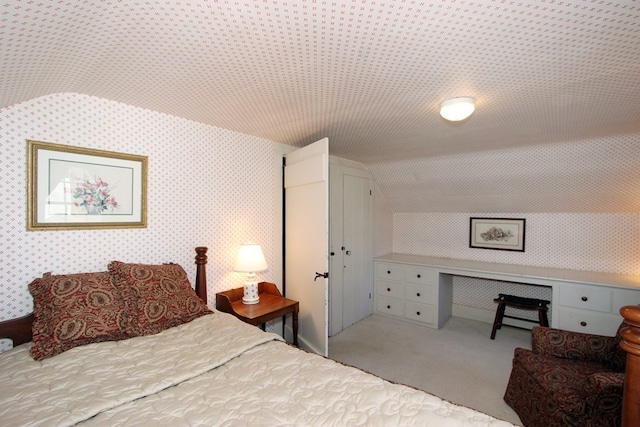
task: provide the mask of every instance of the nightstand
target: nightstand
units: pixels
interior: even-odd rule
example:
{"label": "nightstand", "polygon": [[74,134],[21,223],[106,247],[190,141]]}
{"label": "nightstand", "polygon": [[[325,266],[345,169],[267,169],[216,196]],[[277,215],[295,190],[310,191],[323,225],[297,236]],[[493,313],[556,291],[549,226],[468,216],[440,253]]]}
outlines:
{"label": "nightstand", "polygon": [[283,337],[284,335],[284,326],[286,315],[291,313],[292,317],[293,335],[293,345],[298,346],[298,322],[299,302],[283,297],[279,291],[275,284],[267,282],[259,282],[258,289],[260,300],[257,304],[243,304],[242,300],[243,294],[243,288],[237,288],[222,292],[216,293],[216,307],[219,311],[230,313],[246,323],[256,326],[260,325],[265,331],[265,323],[280,316],[283,316]]}

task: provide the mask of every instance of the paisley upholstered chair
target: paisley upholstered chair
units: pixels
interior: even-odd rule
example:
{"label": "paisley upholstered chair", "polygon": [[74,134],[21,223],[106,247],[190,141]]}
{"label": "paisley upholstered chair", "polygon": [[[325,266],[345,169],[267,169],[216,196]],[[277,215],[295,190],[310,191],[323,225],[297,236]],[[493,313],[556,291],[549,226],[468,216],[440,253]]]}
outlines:
{"label": "paisley upholstered chair", "polygon": [[525,427],[574,426],[589,427],[621,426],[626,352],[620,348],[620,328],[614,337],[599,336],[544,327],[534,327],[532,331],[532,351],[520,348],[515,349],[512,370],[504,399],[517,413]]}

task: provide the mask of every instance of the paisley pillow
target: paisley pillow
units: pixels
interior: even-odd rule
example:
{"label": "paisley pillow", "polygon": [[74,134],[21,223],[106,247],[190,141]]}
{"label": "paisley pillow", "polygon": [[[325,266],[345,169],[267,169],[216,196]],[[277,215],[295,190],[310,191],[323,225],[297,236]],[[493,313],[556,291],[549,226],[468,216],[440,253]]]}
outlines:
{"label": "paisley pillow", "polygon": [[116,285],[124,297],[131,314],[127,329],[128,333],[133,336],[156,334],[164,330],[193,320],[198,317],[212,312],[202,300],[198,297],[193,289],[183,268],[177,264],[150,265],[125,263],[117,261],[112,261],[107,268],[116,276]]}
{"label": "paisley pillow", "polygon": [[78,346],[96,342],[120,340],[128,337],[126,332],[129,316],[122,296],[115,286],[115,282],[110,272],[96,272],[64,275],[53,275],[46,273],[42,278],[34,280],[28,287],[34,301],[33,341],[30,353],[35,360],[42,360]]}

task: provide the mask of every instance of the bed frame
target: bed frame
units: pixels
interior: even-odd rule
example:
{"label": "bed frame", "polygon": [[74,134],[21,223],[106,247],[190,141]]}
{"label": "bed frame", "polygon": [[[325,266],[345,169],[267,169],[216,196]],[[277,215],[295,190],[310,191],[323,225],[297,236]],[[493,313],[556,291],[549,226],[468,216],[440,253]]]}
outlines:
{"label": "bed frame", "polygon": [[619,310],[627,326],[621,330],[622,341],[621,346],[627,353],[626,369],[625,373],[623,411],[623,427],[627,427],[640,426],[640,305],[624,306]]}
{"label": "bed frame", "polygon": [[[15,346],[32,341],[32,326],[34,318],[32,312],[31,314],[18,318],[2,322],[0,322],[0,338],[10,338]],[[195,292],[207,305],[207,288],[206,271],[207,257],[206,253],[208,249],[207,247],[196,247],[195,250],[197,254],[195,258],[196,270],[196,277]]]}
{"label": "bed frame", "polygon": [[[623,427],[640,426],[640,306],[626,306],[621,308],[620,312],[627,326],[621,330],[622,339],[621,346],[627,353],[627,359],[624,386],[623,419]],[[0,323],[0,338],[9,338],[13,340],[14,346],[31,341],[32,333],[33,313],[23,317],[6,321]],[[207,284],[206,279],[207,247],[197,247],[195,261],[197,267],[195,292],[207,304]]]}

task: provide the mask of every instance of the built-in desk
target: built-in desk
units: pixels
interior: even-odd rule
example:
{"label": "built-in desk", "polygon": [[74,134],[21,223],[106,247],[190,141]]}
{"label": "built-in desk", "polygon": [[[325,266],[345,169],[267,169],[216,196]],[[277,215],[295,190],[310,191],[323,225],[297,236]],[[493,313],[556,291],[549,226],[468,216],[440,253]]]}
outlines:
{"label": "built-in desk", "polygon": [[622,320],[619,310],[622,306],[640,304],[640,276],[505,264],[399,254],[390,254],[375,258],[375,307],[377,313],[438,328],[442,326],[451,315],[453,276],[464,276],[516,283],[546,286],[552,288],[551,327],[613,336]]}

